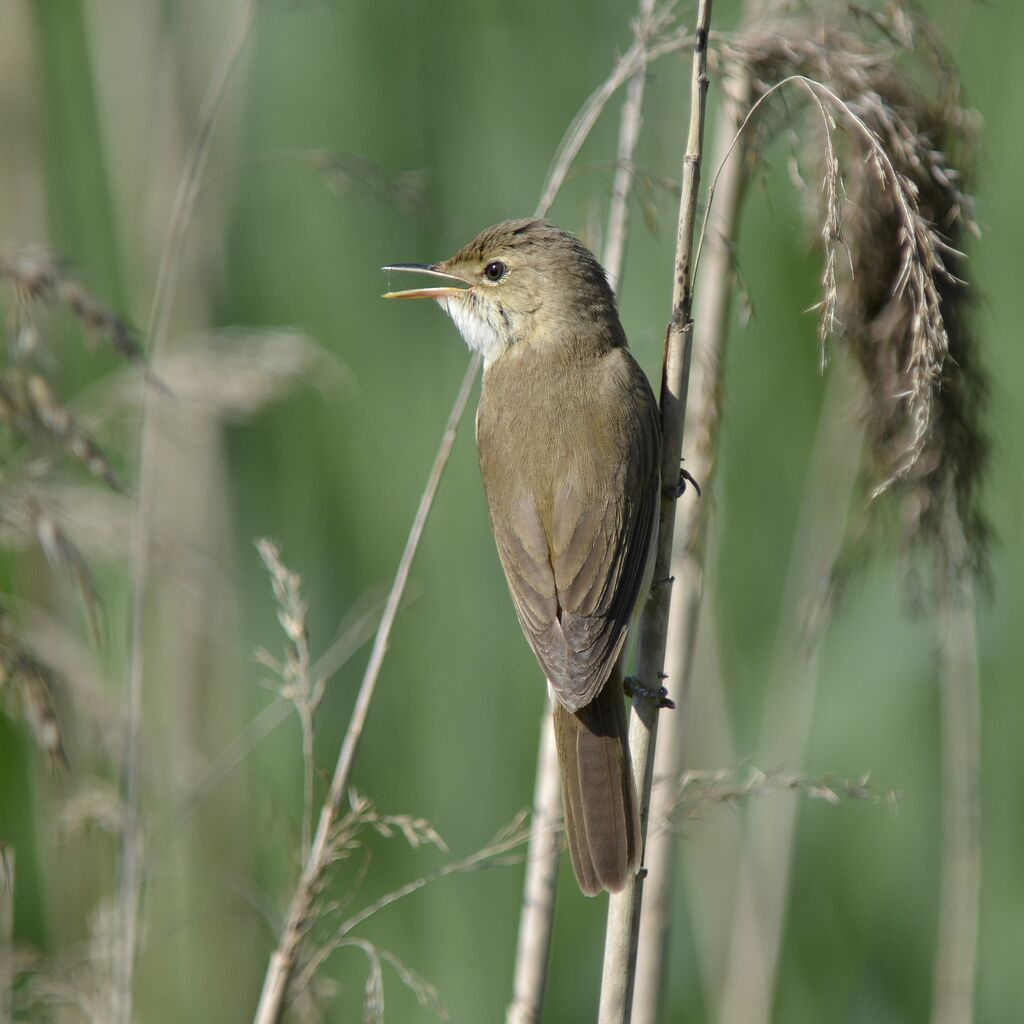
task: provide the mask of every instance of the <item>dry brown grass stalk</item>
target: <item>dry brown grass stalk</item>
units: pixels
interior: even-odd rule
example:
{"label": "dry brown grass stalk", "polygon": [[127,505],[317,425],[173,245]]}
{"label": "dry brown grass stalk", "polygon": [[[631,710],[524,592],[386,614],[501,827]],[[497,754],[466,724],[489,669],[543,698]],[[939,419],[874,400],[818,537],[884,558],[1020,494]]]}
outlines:
{"label": "dry brown grass stalk", "polygon": [[[522,811],[483,847],[465,857],[452,861],[381,896],[340,922],[331,926],[326,937],[313,944],[308,958],[294,980],[296,991],[303,989],[333,952],[348,942],[356,929],[378,913],[442,878],[520,862],[524,859],[522,851],[530,839],[533,831],[527,811]],[[356,796],[356,802],[348,815],[340,821],[335,840],[337,857],[346,856],[359,847],[358,833],[367,826],[362,819],[365,815],[377,816],[370,803]],[[441,837],[421,819],[413,819],[400,816],[384,819],[377,817],[370,824],[377,829],[376,820],[386,820],[392,833],[396,822],[403,822],[401,832],[414,848],[427,843],[447,852]],[[329,904],[324,908],[323,917],[339,916]]]}
{"label": "dry brown grass stalk", "polygon": [[326,677],[313,674],[306,621],[307,606],[301,594],[301,582],[299,576],[284,565],[278,547],[266,537],[256,541],[257,550],[270,576],[273,592],[278,605],[278,619],[288,641],[284,661],[279,661],[262,648],[257,651],[256,660],[276,674],[279,696],[294,707],[301,726],[304,773],[301,855],[302,861],[308,856],[312,825],[314,776],[315,769],[313,743],[315,718],[325,691]]}
{"label": "dry brown grass stalk", "polygon": [[686,770],[679,779],[656,779],[656,786],[664,788],[667,794],[665,819],[651,822],[651,835],[684,830],[688,823],[724,806],[741,806],[753,799],[780,793],[798,792],[810,799],[820,800],[836,806],[845,800],[884,804],[897,813],[901,794],[896,789],[873,786],[869,771],[855,779],[831,775],[811,776],[778,768],[765,771],[749,764],[712,770]]}
{"label": "dry brown grass stalk", "polygon": [[[316,1000],[314,989],[320,970],[333,954],[348,948],[359,948],[366,954],[370,962],[363,1012],[372,1012],[372,1019],[382,1018],[384,988],[381,961],[389,963],[406,986],[413,991],[421,1005],[443,1021],[450,1019],[436,989],[391,954],[381,950],[364,938],[354,934],[361,925],[382,911],[442,878],[520,862],[522,849],[531,838],[532,830],[526,812],[522,812],[481,849],[465,857],[452,861],[377,898],[345,917],[365,875],[365,863],[356,873],[343,900],[336,902],[318,898],[315,918],[309,922],[309,936],[289,990],[289,1002],[298,1007]],[[429,845],[447,853],[447,846],[430,823],[408,815],[381,815],[367,798],[351,791],[348,812],[338,819],[329,852],[332,864],[337,867],[365,848],[365,833],[372,832],[388,839],[400,834],[413,849]]]}
{"label": "dry brown grass stalk", "polygon": [[420,1007],[426,1010],[439,1020],[447,1022],[450,1018],[437,990],[389,951],[381,949],[365,939],[351,938],[338,943],[338,948],[353,948],[362,951],[367,958],[369,969],[364,989],[363,1020],[367,1024],[384,1024],[384,965],[389,966],[408,989],[415,995]]}

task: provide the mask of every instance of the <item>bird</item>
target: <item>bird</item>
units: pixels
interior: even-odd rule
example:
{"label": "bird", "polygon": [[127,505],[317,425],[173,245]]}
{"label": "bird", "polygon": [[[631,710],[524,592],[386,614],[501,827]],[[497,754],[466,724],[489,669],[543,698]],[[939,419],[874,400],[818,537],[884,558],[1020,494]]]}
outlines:
{"label": "bird", "polygon": [[578,238],[543,219],[506,220],[483,231],[446,261],[428,264],[391,264],[383,270],[418,272],[441,280],[435,286],[388,292],[385,298],[434,299],[454,322],[469,347],[483,355],[483,377],[475,424],[479,461],[494,538],[522,630],[550,685],[567,841],[574,872],[584,895],[622,891],[637,874],[642,857],[639,811],[629,751],[624,691],[624,663],[631,622],[649,593],[658,520],[661,436],[658,408],[647,377],[628,349],[614,294],[602,265]]}

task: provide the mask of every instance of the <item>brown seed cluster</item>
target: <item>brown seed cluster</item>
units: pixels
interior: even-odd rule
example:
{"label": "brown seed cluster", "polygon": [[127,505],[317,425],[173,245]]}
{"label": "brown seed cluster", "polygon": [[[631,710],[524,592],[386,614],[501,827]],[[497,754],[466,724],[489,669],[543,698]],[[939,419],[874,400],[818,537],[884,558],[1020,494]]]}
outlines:
{"label": "brown seed cluster", "polygon": [[[797,115],[782,100],[810,96],[808,130],[797,132],[795,162],[818,167],[823,187],[807,189],[809,217],[823,250],[822,341],[833,335],[848,346],[864,377],[868,447],[867,484],[873,498],[889,491],[898,502],[904,547],[929,544],[955,568],[983,571],[990,530],[980,504],[980,489],[990,450],[984,424],[988,388],[970,315],[971,301],[964,246],[979,233],[969,188],[976,145],[976,114],[966,107],[952,62],[934,33],[909,4],[893,3],[880,13],[837,2],[832,18],[790,17],[725,42],[719,53],[726,66],[743,66],[752,74],[755,96],[771,96],[771,106],[755,125],[759,150]],[[960,517],[968,549],[958,555],[947,550],[944,523],[951,509]],[[906,66],[912,62],[928,86],[916,88]]]}
{"label": "brown seed cluster", "polygon": [[142,360],[142,351],[133,331],[127,322],[107,307],[68,272],[66,265],[51,254],[37,248],[0,250],[0,277],[9,281],[14,287],[17,296],[22,305],[32,301],[66,307],[85,328],[88,337],[105,341],[119,354],[134,361]]}

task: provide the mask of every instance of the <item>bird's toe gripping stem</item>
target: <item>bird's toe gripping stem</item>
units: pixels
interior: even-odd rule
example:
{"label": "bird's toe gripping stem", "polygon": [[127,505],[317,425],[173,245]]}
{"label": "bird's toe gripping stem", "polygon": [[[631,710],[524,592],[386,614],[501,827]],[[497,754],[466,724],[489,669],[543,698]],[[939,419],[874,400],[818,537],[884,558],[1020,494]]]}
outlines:
{"label": "bird's toe gripping stem", "polygon": [[663,486],[663,493],[665,497],[675,500],[679,498],[686,491],[688,482],[696,491],[698,498],[701,497],[702,491],[700,485],[692,475],[684,468],[680,468],[679,480],[674,484]]}
{"label": "bird's toe gripping stem", "polygon": [[[625,694],[631,698],[638,697],[656,701],[658,708],[675,709],[676,705],[668,696],[668,689],[661,685],[655,689],[648,687],[642,683],[634,676],[628,676],[622,681]],[[660,678],[667,678],[663,674]]]}

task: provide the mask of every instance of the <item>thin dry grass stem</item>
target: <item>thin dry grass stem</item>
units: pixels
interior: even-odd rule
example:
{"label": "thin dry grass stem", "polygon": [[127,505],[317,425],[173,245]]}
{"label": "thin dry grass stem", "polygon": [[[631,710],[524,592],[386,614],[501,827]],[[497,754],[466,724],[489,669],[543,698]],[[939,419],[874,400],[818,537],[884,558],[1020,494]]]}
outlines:
{"label": "thin dry grass stem", "polygon": [[13,1001],[12,997],[15,978],[14,922],[15,874],[15,850],[12,844],[0,843],[0,1024],[13,1024]]}
{"label": "thin dry grass stem", "polygon": [[308,854],[312,827],[314,774],[314,727],[316,714],[324,695],[327,679],[312,674],[306,619],[307,604],[301,597],[301,578],[284,565],[278,547],[269,538],[261,538],[256,543],[257,550],[270,576],[272,588],[278,605],[278,619],[288,641],[284,661],[279,661],[262,648],[256,652],[257,661],[274,672],[279,681],[277,687],[280,697],[294,707],[301,727],[304,770],[301,860],[305,860]]}
{"label": "thin dry grass stem", "polygon": [[[332,953],[350,941],[354,931],[366,921],[386,908],[442,878],[520,862],[523,858],[520,851],[530,840],[536,828],[530,824],[528,812],[522,811],[507,825],[500,830],[486,846],[463,858],[451,862],[380,897],[332,928],[329,936],[318,942],[294,982],[296,992],[305,987]],[[359,819],[360,810],[355,810],[340,823],[337,839],[338,856],[344,856],[361,845],[358,834],[365,826]],[[326,907],[321,916],[329,914],[332,908]],[[437,836],[438,848],[445,849]]]}
{"label": "thin dry grass stem", "polygon": [[420,1006],[430,1012],[439,1020],[447,1022],[450,1018],[437,990],[390,952],[379,948],[367,940],[352,938],[338,944],[340,948],[355,948],[363,952],[368,959],[369,969],[364,989],[363,1021],[369,1024],[384,1024],[384,981],[383,964],[388,964],[407,988],[414,994]]}
{"label": "thin dry grass stem", "polygon": [[[741,68],[724,69],[722,113],[716,131],[713,163],[722,182],[713,209],[709,205],[710,231],[705,262],[696,284],[695,304],[702,314],[695,335],[686,428],[688,469],[702,485],[702,500],[678,503],[675,528],[682,541],[673,553],[672,576],[678,581],[667,641],[665,671],[678,710],[664,725],[656,753],[655,774],[677,778],[684,769],[684,733],[695,666],[698,628],[703,604],[707,526],[713,507],[723,395],[723,380],[740,206],[749,169],[745,147],[732,148],[733,133],[749,107],[750,81]],[[661,1019],[673,923],[673,894],[676,875],[676,833],[656,827],[649,834],[645,852],[646,880],[637,959],[637,977],[632,1013],[635,1024],[653,1024]],[[658,822],[670,817],[671,794],[665,786],[654,786],[651,796],[651,821]]]}
{"label": "thin dry grass stem", "polygon": [[687,823],[723,806],[742,806],[753,799],[786,792],[800,792],[810,799],[821,800],[834,806],[845,800],[884,804],[897,814],[901,793],[893,788],[878,788],[872,785],[869,771],[854,780],[829,774],[818,776],[789,772],[778,768],[765,771],[749,764],[711,770],[688,770],[676,779],[657,779],[655,785],[666,790],[665,818],[651,822],[651,835],[667,832],[677,833],[685,828]]}
{"label": "thin dry grass stem", "polygon": [[[132,619],[124,711],[122,789],[126,813],[123,834],[118,889],[119,927],[111,990],[110,1024],[132,1024],[136,961],[139,943],[144,848],[140,806],[142,757],[143,685],[145,672],[146,616],[152,572],[150,542],[158,470],[154,456],[158,439],[150,404],[152,396],[144,391],[141,395],[137,466],[138,494],[132,541]],[[214,126],[225,97],[230,79],[247,41],[257,12],[257,0],[237,0],[224,40],[202,100],[170,215],[166,239],[162,250],[147,329],[150,363],[159,372],[175,297],[180,264],[210,150]]]}
{"label": "thin dry grass stem", "polygon": [[447,1022],[450,1018],[437,989],[387,950],[381,950],[381,958],[391,966],[405,986],[415,995],[420,1006],[430,1012],[441,1021]]}
{"label": "thin dry grass stem", "polygon": [[[635,175],[635,157],[642,121],[642,110],[646,79],[646,65],[629,78],[620,118],[617,160],[608,215],[606,239],[602,255],[602,262],[613,290],[617,292],[621,289],[622,270],[629,225],[630,201]],[[644,45],[660,30],[654,16],[655,0],[641,0],[633,26],[634,38]]]}
{"label": "thin dry grass stem", "polygon": [[248,41],[258,8],[257,0],[236,0],[230,19],[228,29],[197,114],[193,135],[178,183],[169,219],[168,232],[161,255],[147,329],[151,358],[161,352],[168,333],[184,246],[193,219],[196,202],[201,192],[203,177],[211,146],[214,126],[223,104],[231,78]]}
{"label": "thin dry grass stem", "polygon": [[457,429],[469,400],[480,364],[479,355],[471,359],[452,409],[388,597],[372,650],[335,768],[328,794],[322,807],[316,832],[295,890],[292,894],[277,947],[271,957],[254,1020],[255,1024],[276,1024],[283,1014],[289,985],[296,969],[301,944],[316,913],[315,904],[331,862],[330,855],[333,835],[392,629],[403,595],[415,553],[455,440]]}
{"label": "thin dry grass stem", "polygon": [[[373,637],[378,626],[384,607],[384,594],[378,594],[375,588],[352,606],[339,625],[336,636],[327,649],[314,663],[313,670],[315,674],[330,678],[366,643]],[[416,599],[407,592],[399,608],[400,612]]]}
{"label": "thin dry grass stem", "polygon": [[[285,721],[289,713],[287,702],[275,702],[268,705],[251,719],[204,770],[178,808],[164,831],[152,840],[148,853],[147,870],[148,872],[214,789],[229,773],[246,760],[255,748]],[[313,678],[330,679],[373,635],[380,618],[381,606],[374,602],[358,614],[347,625],[343,622],[340,634],[324,654],[313,663],[311,673]]]}
{"label": "thin dry grass stem", "polygon": [[[689,128],[681,176],[681,193],[673,281],[671,317],[666,335],[664,367],[661,387],[662,479],[663,484],[654,572],[655,584],[640,621],[636,678],[654,693],[664,666],[671,591],[669,584],[676,508],[675,485],[678,481],[685,420],[693,336],[692,305],[692,278],[697,199],[701,167],[707,87],[707,55],[712,5],[711,0],[700,0],[697,8],[691,83]],[[643,880],[642,872],[623,892],[610,897],[599,1010],[600,1024],[618,1024],[629,1020],[633,997]],[[636,694],[633,699],[629,741],[639,797],[642,834],[646,834],[659,708],[658,697]]]}
{"label": "thin dry grass stem", "polygon": [[642,33],[636,35],[631,46],[618,61],[605,81],[594,91],[581,108],[567,130],[559,146],[549,171],[536,212],[536,216],[546,216],[565,181],[582,147],[607,104],[621,86],[632,80],[637,73],[642,73],[649,63],[661,56],[683,49],[692,44],[692,36],[670,31],[674,25],[676,0],[670,0],[654,10],[644,24]]}

